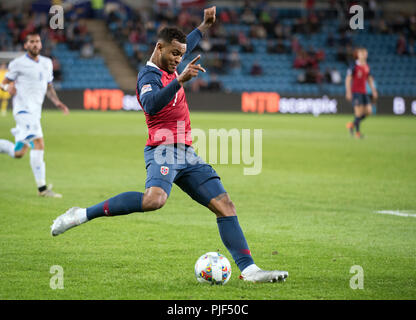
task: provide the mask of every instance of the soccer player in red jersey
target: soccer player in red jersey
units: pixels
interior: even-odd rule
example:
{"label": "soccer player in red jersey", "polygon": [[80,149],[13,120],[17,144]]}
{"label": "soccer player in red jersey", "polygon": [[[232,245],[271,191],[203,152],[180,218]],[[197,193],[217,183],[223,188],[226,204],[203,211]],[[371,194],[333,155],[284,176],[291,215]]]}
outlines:
{"label": "soccer player in red jersey", "polygon": [[356,59],[354,66],[348,69],[345,81],[346,93],[346,99],[353,103],[355,120],[346,124],[352,136],[355,128],[355,134],[357,138],[362,138],[363,136],[360,131],[360,122],[372,113],[372,105],[366,89],[366,83],[369,83],[372,93],[372,97],[375,101],[378,97],[378,94],[374,84],[373,76],[371,75],[369,66],[367,63],[368,51],[364,48],[358,48],[355,52]]}
{"label": "soccer player in red jersey", "polygon": [[145,193],[137,192],[125,192],[91,207],[85,208],[73,207],[56,219],[51,227],[52,236],[56,236],[71,228],[96,218],[106,216],[124,215],[136,212],[159,210],[165,204],[169,196],[173,182],[177,185],[194,200],[211,210],[217,216],[217,224],[222,241],[229,251],[241,272],[241,279],[252,282],[270,282],[283,281],[289,276],[287,271],[264,271],[255,264],[243,233],[238,221],[235,207],[215,170],[198,156],[192,147],[191,130],[188,105],[185,96],[183,84],[197,76],[200,71],[205,72],[204,68],[197,63],[199,56],[193,59],[179,75],[176,68],[184,57],[188,56],[197,45],[203,34],[215,21],[215,7],[204,10],[204,22],[187,36],[178,28],[163,28],[158,35],[158,41],[150,59],[138,75],[137,90],[137,98],[144,111],[148,128],[148,138],[144,152],[147,174]]}

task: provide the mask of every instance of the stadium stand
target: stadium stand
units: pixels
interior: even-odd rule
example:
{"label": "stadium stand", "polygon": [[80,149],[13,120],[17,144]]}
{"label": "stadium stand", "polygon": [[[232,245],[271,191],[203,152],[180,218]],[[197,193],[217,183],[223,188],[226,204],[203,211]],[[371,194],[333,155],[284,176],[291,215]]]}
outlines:
{"label": "stadium stand", "polygon": [[[355,47],[366,46],[369,52],[369,63],[381,95],[416,96],[416,13],[397,14],[395,19],[388,18],[385,12],[368,9],[364,29],[352,31],[347,24],[349,1],[330,1],[344,4],[327,8],[314,8],[313,1],[306,1],[306,8],[270,6],[270,1],[246,1],[240,5],[217,5],[217,22],[197,48],[202,54],[201,62],[209,71],[187,85],[191,91],[214,90],[224,90],[228,92],[261,91],[274,91],[285,94],[304,95],[344,95],[344,79],[348,66],[354,61],[352,53]],[[57,87],[63,89],[106,88],[120,88],[101,55],[94,48],[92,37],[83,19],[96,17],[79,7],[65,10],[65,30],[50,30],[47,25],[48,7],[43,2],[39,0],[32,3],[27,11],[20,12],[3,10],[0,4],[0,51],[22,51],[22,39],[29,30],[38,29],[41,33],[44,45],[44,54],[53,57],[56,68]],[[113,37],[125,54],[134,70],[138,72],[150,56],[156,40],[157,31],[165,25],[176,25],[188,33],[199,24],[201,17],[199,8],[172,9],[155,5],[148,11],[135,9],[118,0],[106,1],[104,13],[100,13]]]}
{"label": "stadium stand", "polygon": [[[369,63],[381,94],[390,95],[398,94],[408,96],[416,94],[416,62],[414,38],[416,37],[416,14],[412,12],[408,16],[400,15],[394,20],[386,18],[382,12],[372,10],[366,17],[364,29],[351,31],[347,24],[346,13],[349,5],[348,1],[344,1],[344,7],[335,7],[327,9],[301,8],[285,8],[269,7],[265,1],[257,2],[246,1],[244,6],[217,6],[218,22],[198,48],[203,53],[201,62],[209,71],[196,81],[201,85],[189,84],[190,89],[196,91],[207,88],[212,77],[221,82],[224,89],[232,92],[255,91],[276,91],[280,93],[303,95],[319,95],[324,94],[343,95],[345,74],[349,65],[354,62],[353,49],[360,46],[368,47],[369,54]],[[139,70],[150,56],[156,39],[157,30],[166,25],[176,25],[188,32],[197,26],[199,11],[189,8],[175,11],[164,8],[160,11],[156,5],[151,15],[144,15],[138,11],[123,5],[114,10],[107,11],[106,17],[108,28],[131,61],[132,67]],[[254,76],[252,71],[254,63],[258,65]]]}
{"label": "stadium stand", "polygon": [[28,9],[21,12],[17,10],[12,12],[4,10],[0,8],[0,51],[23,51],[22,44],[25,36],[28,32],[36,30],[41,34],[43,46],[43,50],[42,54],[52,58],[56,69],[54,69],[55,84],[56,88],[65,89],[104,88],[118,88],[118,84],[114,80],[107,67],[103,59],[94,49],[91,36],[87,29],[82,16],[80,16],[80,11],[70,9],[65,11],[65,28],[62,30],[58,29],[54,30],[49,28],[48,19],[48,15],[49,5],[44,8],[34,3]]}

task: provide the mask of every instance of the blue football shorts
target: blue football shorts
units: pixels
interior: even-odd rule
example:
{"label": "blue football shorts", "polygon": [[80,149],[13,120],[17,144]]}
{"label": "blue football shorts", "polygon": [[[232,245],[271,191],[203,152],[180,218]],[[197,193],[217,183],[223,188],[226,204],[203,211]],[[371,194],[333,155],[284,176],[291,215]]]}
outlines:
{"label": "blue football shorts", "polygon": [[358,105],[365,106],[371,103],[370,98],[368,94],[357,93],[353,93],[352,105],[355,107],[356,106],[360,106]]}
{"label": "blue football shorts", "polygon": [[149,146],[144,147],[144,157],[146,165],[147,175],[145,186],[146,189],[152,187],[161,187],[169,197],[172,187],[173,182],[192,198],[192,199],[205,206],[209,204],[210,200],[221,194],[226,192],[217,173],[210,165],[206,163],[197,155],[192,147],[182,144],[169,144],[171,145]]}

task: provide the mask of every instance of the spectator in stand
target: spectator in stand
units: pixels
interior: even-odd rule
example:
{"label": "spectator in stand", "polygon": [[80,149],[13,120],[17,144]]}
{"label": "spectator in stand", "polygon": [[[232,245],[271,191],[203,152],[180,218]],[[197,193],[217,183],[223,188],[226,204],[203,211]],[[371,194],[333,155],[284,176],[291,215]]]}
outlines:
{"label": "spectator in stand", "polygon": [[229,67],[231,69],[241,69],[241,62],[240,57],[238,51],[234,51],[232,52],[231,52],[228,59]]}
{"label": "spectator in stand", "polygon": [[268,53],[283,54],[285,54],[290,53],[290,52],[289,48],[285,45],[282,39],[278,39],[276,43],[272,40],[269,40],[267,50]]}
{"label": "spectator in stand", "polygon": [[231,17],[230,10],[228,8],[224,8],[226,9],[222,10],[218,16],[218,18],[221,23],[227,23],[225,24],[231,23]]}
{"label": "spectator in stand", "polygon": [[218,76],[214,73],[212,73],[210,77],[210,79],[207,88],[208,91],[214,92],[223,90],[223,88],[222,83],[218,80]]}
{"label": "spectator in stand", "polygon": [[245,8],[242,15],[241,16],[241,22],[248,25],[252,25],[252,24],[256,23],[257,19],[255,15],[251,9],[247,7],[248,8]]}
{"label": "spectator in stand", "polygon": [[282,24],[278,22],[279,23],[276,23],[273,29],[273,37],[277,39],[286,39],[287,37],[285,30]]}
{"label": "spectator in stand", "polygon": [[250,28],[250,36],[251,38],[264,39],[267,37],[267,32],[265,28],[260,24],[252,24]]}
{"label": "spectator in stand", "polygon": [[80,52],[80,56],[83,58],[91,58],[93,57],[95,53],[95,49],[92,43],[91,42],[87,42],[83,44],[82,45]]}
{"label": "spectator in stand", "polygon": [[407,49],[407,44],[405,36],[401,33],[397,41],[396,46],[396,53],[400,55],[406,54],[407,52],[406,47]]}
{"label": "spectator in stand", "polygon": [[327,68],[324,74],[324,76],[325,82],[333,84],[341,84],[342,82],[342,80],[340,72],[335,68]]}
{"label": "spectator in stand", "polygon": [[198,92],[205,91],[208,87],[208,85],[206,81],[201,78],[198,77],[194,79],[189,85],[192,92]]}
{"label": "spectator in stand", "polygon": [[270,13],[271,11],[267,4],[267,3],[261,8],[259,16],[259,21],[265,30],[268,36],[269,35],[273,35],[274,30],[274,26],[273,19]]}
{"label": "spectator in stand", "polygon": [[335,46],[335,38],[333,33],[331,32],[329,32],[326,43],[327,43],[328,46],[331,47]]}
{"label": "spectator in stand", "polygon": [[416,14],[414,14],[409,18],[408,25],[409,37],[413,39],[416,38]]}
{"label": "spectator in stand", "polygon": [[184,30],[190,27],[191,21],[191,17],[190,13],[186,10],[182,10],[179,14],[177,20],[177,25],[183,30]]}
{"label": "spectator in stand", "polygon": [[349,64],[355,61],[354,56],[354,51],[353,47],[349,44],[345,47],[339,46],[337,49],[337,60]]}
{"label": "spectator in stand", "polygon": [[261,66],[258,61],[255,61],[252,66],[251,69],[250,74],[253,76],[259,76],[263,74],[263,70]]}
{"label": "spectator in stand", "polygon": [[302,83],[321,84],[324,79],[324,75],[321,74],[318,68],[310,67],[308,67],[304,72],[298,75],[297,82]]}
{"label": "spectator in stand", "polygon": [[293,36],[291,40],[291,47],[292,53],[298,53],[302,48],[298,39],[296,36]]}
{"label": "spectator in stand", "polygon": [[315,0],[306,0],[305,3],[305,9],[306,9],[308,14],[312,12],[314,10],[315,4]]}
{"label": "spectator in stand", "polygon": [[414,39],[412,36],[410,39],[409,37],[408,45],[408,49],[407,51],[409,55],[413,56],[415,53],[415,48]]}
{"label": "spectator in stand", "polygon": [[237,45],[239,44],[239,40],[238,33],[236,30],[234,30],[230,32],[227,38],[228,43],[231,45]]}
{"label": "spectator in stand", "polygon": [[225,65],[226,61],[225,60],[219,52],[212,52],[212,53],[208,59],[207,57],[205,64],[210,71],[219,74],[224,74],[226,70],[225,69]]}
{"label": "spectator in stand", "polygon": [[312,13],[308,16],[306,32],[304,33],[315,33],[319,32],[320,28],[321,28],[321,24],[316,13]]}
{"label": "spectator in stand", "polygon": [[54,56],[50,56],[50,57],[52,61],[53,71],[53,75],[54,81],[62,81],[62,72],[60,63],[58,59]]}
{"label": "spectator in stand", "polygon": [[207,40],[209,39],[203,38],[202,38],[199,44],[199,45],[202,50],[202,51],[206,53],[211,51],[212,45],[211,41]]}
{"label": "spectator in stand", "polygon": [[254,52],[254,48],[250,40],[250,38],[246,37],[246,36],[242,30],[239,34],[239,45],[241,46],[242,52],[246,53],[250,53]]}
{"label": "spectator in stand", "polygon": [[130,63],[130,65],[134,67],[135,70],[138,70],[138,66],[142,63],[144,63],[144,53],[141,51],[137,49],[139,48],[135,48],[134,47],[133,54],[129,59]]}
{"label": "spectator in stand", "polygon": [[306,68],[308,65],[308,58],[307,54],[305,50],[298,50],[293,65],[294,68]]}

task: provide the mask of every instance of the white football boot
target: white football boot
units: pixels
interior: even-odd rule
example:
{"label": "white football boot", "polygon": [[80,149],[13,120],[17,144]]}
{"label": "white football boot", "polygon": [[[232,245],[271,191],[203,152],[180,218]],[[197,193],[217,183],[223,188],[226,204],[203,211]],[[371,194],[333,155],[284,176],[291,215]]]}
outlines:
{"label": "white football boot", "polygon": [[86,214],[86,208],[73,207],[69,209],[64,213],[56,218],[51,226],[51,232],[52,236],[56,236],[63,233],[68,230],[83,223],[87,221]]}
{"label": "white football boot", "polygon": [[278,270],[269,271],[263,270],[258,267],[254,264],[248,267],[242,271],[240,278],[246,281],[253,282],[283,282],[287,279],[288,275],[288,271],[276,271]]}

